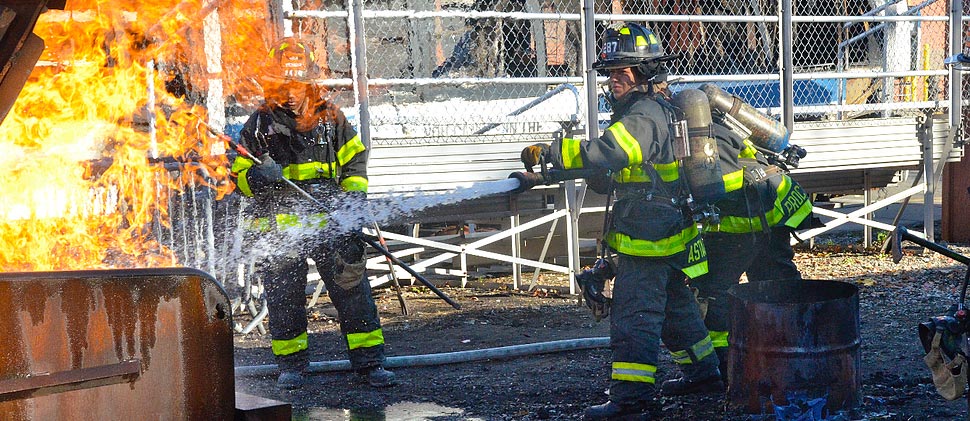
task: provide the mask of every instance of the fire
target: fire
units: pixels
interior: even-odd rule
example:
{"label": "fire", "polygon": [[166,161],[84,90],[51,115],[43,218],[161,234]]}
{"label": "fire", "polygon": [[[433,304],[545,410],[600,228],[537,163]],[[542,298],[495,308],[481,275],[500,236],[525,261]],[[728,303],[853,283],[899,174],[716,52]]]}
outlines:
{"label": "fire", "polygon": [[[191,185],[212,187],[218,200],[231,191],[222,141],[206,133],[207,109],[192,89],[205,90],[206,78],[219,77],[227,95],[232,91],[251,91],[248,77],[238,70],[246,68],[245,57],[235,54],[235,62],[213,71],[211,62],[207,64],[202,24],[218,13],[219,2],[199,0],[179,2],[93,1],[68,1],[65,11],[50,10],[41,15],[33,32],[45,40],[45,52],[0,130],[0,271],[32,271],[181,265],[170,250],[158,241],[158,229],[168,222],[167,201]],[[255,16],[251,26],[228,10],[222,12],[240,29],[238,37],[224,42],[224,49],[247,45],[249,51],[264,50],[262,38],[246,41],[262,23]]]}

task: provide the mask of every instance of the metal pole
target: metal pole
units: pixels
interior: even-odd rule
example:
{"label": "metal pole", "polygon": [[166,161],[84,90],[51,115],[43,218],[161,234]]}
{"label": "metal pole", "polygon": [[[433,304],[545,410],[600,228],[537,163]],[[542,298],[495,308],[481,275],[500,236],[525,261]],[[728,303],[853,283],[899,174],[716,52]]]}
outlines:
{"label": "metal pole", "polygon": [[924,230],[924,235],[928,241],[934,241],[934,195],[936,178],[934,170],[933,157],[932,115],[928,110],[925,115],[919,120],[920,126],[918,130],[923,149],[923,168],[925,187],[923,202]]}
{"label": "metal pole", "polygon": [[781,71],[780,90],[782,113],[782,121],[791,133],[794,129],[794,109],[793,90],[792,25],[792,0],[780,0],[781,25],[780,26],[780,50],[781,55],[780,59]]}
{"label": "metal pole", "polygon": [[[962,76],[960,68],[962,66],[952,65],[949,70],[950,109],[949,118],[950,127],[952,131],[960,127],[962,120]],[[963,52],[963,25],[962,21],[963,13],[963,0],[951,0],[951,6],[949,23],[950,27],[949,52],[949,56],[957,55]]]}
{"label": "metal pole", "polygon": [[582,36],[584,51],[582,63],[584,71],[583,76],[583,82],[586,93],[587,104],[587,127],[586,133],[587,139],[593,139],[599,137],[598,116],[598,99],[597,84],[596,80],[597,74],[592,68],[592,64],[595,60],[596,54],[595,28],[594,13],[594,0],[580,0],[583,13],[581,17],[581,22],[583,27]]}
{"label": "metal pole", "polygon": [[[395,289],[398,300],[401,307],[402,315],[408,316],[410,312],[407,302],[404,297],[400,283],[396,273],[394,262],[389,257],[385,256],[386,261],[389,269],[389,275],[392,281],[392,284]],[[373,225],[380,244],[384,249],[389,250],[387,244],[380,228],[376,221]]]}
{"label": "metal pole", "polygon": [[365,35],[363,19],[363,7],[362,0],[350,0],[350,15],[348,21],[351,48],[353,52],[351,56],[354,87],[358,108],[358,133],[362,142],[369,149],[371,142],[368,90],[366,51]]}
{"label": "metal pole", "polygon": [[[591,67],[596,58],[595,21],[595,2],[591,0],[580,0],[583,13],[581,17],[581,22],[583,27],[582,36],[584,48],[583,61],[583,73],[587,104],[586,135],[587,139],[594,139],[599,137],[599,127],[598,120],[599,104],[596,78],[597,74]],[[578,220],[580,215],[581,203],[577,203],[577,191],[575,181],[566,181],[564,188],[567,209],[566,230],[570,287],[570,294],[575,294],[577,287],[575,276],[580,267],[579,238]]]}

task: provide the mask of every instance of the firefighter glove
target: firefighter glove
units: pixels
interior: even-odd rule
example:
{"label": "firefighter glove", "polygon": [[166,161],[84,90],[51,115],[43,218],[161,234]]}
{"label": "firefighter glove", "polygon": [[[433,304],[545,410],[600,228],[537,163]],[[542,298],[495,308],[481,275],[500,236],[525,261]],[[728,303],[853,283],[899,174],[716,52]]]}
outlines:
{"label": "firefighter glove", "polygon": [[258,185],[270,185],[279,183],[283,180],[282,167],[273,160],[268,154],[264,154],[260,159],[260,164],[250,168],[247,177],[251,186],[255,184]]}
{"label": "firefighter glove", "polygon": [[528,146],[522,150],[520,157],[521,161],[524,165],[527,171],[532,172],[532,168],[535,166],[548,161],[550,148],[549,145],[542,143],[538,143],[533,145]]}
{"label": "firefighter glove", "polygon": [[576,276],[576,280],[583,293],[586,304],[592,311],[595,321],[599,321],[609,316],[611,304],[611,298],[605,294],[607,287],[607,282],[613,278],[615,272],[611,264],[608,260],[600,258],[596,261],[590,269],[585,270]]}

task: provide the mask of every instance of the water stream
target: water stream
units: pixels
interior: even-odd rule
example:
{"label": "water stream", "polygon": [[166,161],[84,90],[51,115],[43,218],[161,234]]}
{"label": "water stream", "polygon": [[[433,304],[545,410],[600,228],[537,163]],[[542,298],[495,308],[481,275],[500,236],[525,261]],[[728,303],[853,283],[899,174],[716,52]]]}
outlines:
{"label": "water stream", "polygon": [[[232,246],[233,250],[227,258],[231,261],[239,258],[241,252],[248,256],[277,256],[291,254],[295,256],[298,248],[318,240],[347,234],[362,227],[371,227],[375,224],[382,226],[397,219],[432,207],[457,203],[467,200],[505,193],[513,190],[519,186],[519,181],[515,179],[472,183],[466,186],[444,191],[427,191],[391,192],[368,199],[343,198],[323,204],[328,209],[326,225],[322,228],[315,226],[295,227],[282,230],[274,230],[254,235],[252,240],[247,240],[244,248],[239,240]],[[320,212],[320,206],[307,200],[306,209],[300,209],[301,213],[311,214]]]}

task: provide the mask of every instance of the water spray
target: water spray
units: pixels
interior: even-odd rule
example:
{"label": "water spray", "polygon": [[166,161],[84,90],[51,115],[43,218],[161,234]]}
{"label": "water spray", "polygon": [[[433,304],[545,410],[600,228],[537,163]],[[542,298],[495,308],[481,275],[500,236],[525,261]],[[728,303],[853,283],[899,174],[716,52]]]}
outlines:
{"label": "water spray", "polygon": [[[372,239],[368,238],[361,231],[353,231],[352,233],[361,240],[382,254],[388,259],[402,268],[427,287],[438,296],[456,309],[461,309],[460,305],[445,294],[432,283],[412,268],[399,259],[383,246]],[[263,162],[253,154],[246,148],[226,135],[219,132],[204,122],[199,122],[211,133],[228,144],[233,149],[246,158],[252,160],[257,166]],[[314,204],[325,210],[329,210],[329,207],[290,180],[285,178],[281,179],[293,189],[298,192]]]}

